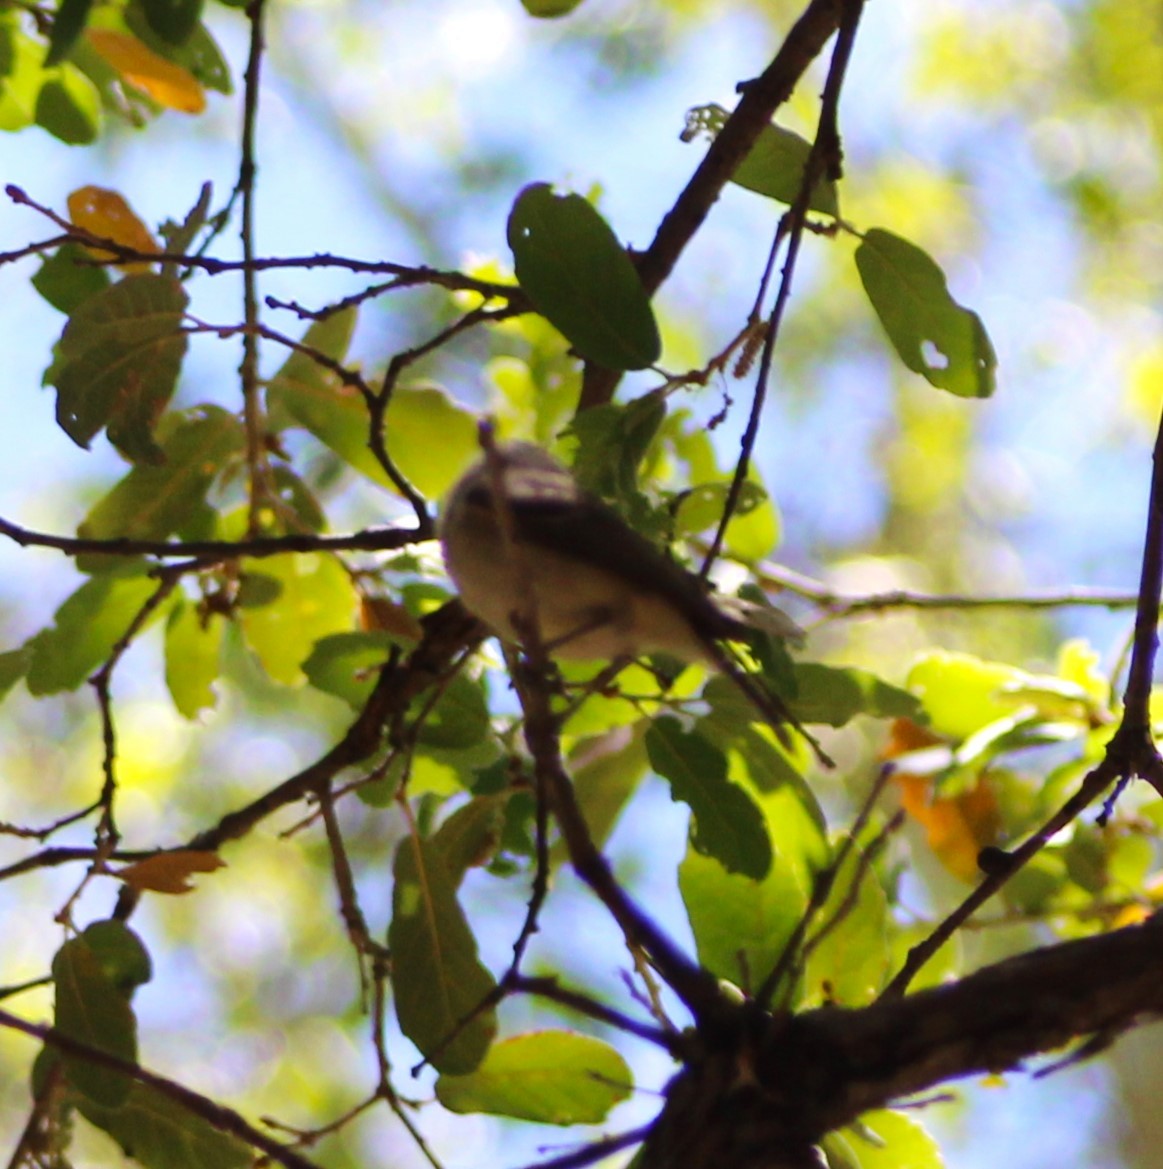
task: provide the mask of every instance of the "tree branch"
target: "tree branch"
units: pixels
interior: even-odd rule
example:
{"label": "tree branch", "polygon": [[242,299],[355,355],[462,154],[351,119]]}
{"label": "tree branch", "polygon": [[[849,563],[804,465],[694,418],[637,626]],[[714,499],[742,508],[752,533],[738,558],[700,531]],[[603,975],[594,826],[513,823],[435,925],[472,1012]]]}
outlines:
{"label": "tree branch", "polygon": [[[637,259],[639,273],[647,294],[652,296],[665,281],[728,182],[778,108],[789,97],[798,81],[839,25],[842,7],[840,0],[812,0],[763,74],[745,85],[739,103],[716,136],[688,184],[662,220],[650,247]],[[616,372],[588,363],[584,375],[579,411],[609,401],[621,375]]]}
{"label": "tree branch", "polygon": [[730,1028],[704,1035],[704,1051],[670,1086],[663,1111],[648,1137],[640,1164],[645,1169],[800,1169],[813,1145],[830,1131],[854,1121],[862,1114],[960,1077],[1018,1069],[1024,1060],[1082,1037],[1098,1037],[1094,1048],[1146,1018],[1163,1014],[1163,914],[1144,923],[1097,937],[1068,942],[1009,959],[951,984],[856,1010],[830,1006],[794,1016],[764,1014],[749,1005],[740,1006]]}

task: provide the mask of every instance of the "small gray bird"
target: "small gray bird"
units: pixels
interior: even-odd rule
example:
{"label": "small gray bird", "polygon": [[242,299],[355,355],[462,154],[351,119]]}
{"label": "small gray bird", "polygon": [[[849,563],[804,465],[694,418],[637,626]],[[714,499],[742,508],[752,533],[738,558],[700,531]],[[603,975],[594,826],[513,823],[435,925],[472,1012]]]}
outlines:
{"label": "small gray bird", "polygon": [[[753,627],[785,637],[801,637],[803,632],[780,610],[711,594],[701,579],[666,556],[608,506],[582,490],[568,469],[545,451],[527,442],[504,443],[473,465],[451,489],[437,525],[446,565],[466,607],[508,641],[521,642],[518,625],[535,618],[542,645],[553,657],[602,660],[660,652],[726,669],[720,641],[744,639]],[[502,507],[494,503],[495,486],[503,497]]]}

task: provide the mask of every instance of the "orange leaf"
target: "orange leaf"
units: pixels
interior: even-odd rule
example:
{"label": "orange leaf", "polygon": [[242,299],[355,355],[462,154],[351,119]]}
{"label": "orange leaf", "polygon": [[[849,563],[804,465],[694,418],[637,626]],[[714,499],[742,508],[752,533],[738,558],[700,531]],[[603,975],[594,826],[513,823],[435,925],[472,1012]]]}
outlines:
{"label": "orange leaf", "polygon": [[946,869],[963,880],[974,881],[979,874],[977,858],[982,848],[995,843],[1000,825],[1000,815],[995,794],[988,775],[982,774],[974,787],[951,798],[932,798],[932,782],[930,778],[901,772],[893,776],[901,791],[901,801],[906,813],[925,829],[928,844]]}
{"label": "orange leaf", "polygon": [[880,752],[880,758],[888,760],[894,759],[904,754],[942,743],[944,739],[910,719],[901,717],[893,720],[890,728],[888,740]]}
{"label": "orange leaf", "polygon": [[163,107],[193,114],[202,113],[206,103],[204,89],[188,70],[158,55],[130,34],[114,30],[91,28],[85,34],[93,48],[126,82],[145,93]]}
{"label": "orange leaf", "polygon": [[[150,232],[118,192],[95,186],[85,186],[71,193],[67,202],[71,221],[78,227],[142,253],[155,253],[160,250]],[[154,267],[147,262],[139,261],[117,265],[128,272],[148,272]],[[99,258],[108,258],[112,254],[99,248],[88,248],[90,252]]]}
{"label": "orange leaf", "polygon": [[116,871],[114,875],[139,891],[149,891],[171,894],[179,894],[191,891],[194,887],[189,879],[192,874],[199,872],[211,872],[226,865],[215,852],[208,851],[186,850],[175,850],[161,853]]}

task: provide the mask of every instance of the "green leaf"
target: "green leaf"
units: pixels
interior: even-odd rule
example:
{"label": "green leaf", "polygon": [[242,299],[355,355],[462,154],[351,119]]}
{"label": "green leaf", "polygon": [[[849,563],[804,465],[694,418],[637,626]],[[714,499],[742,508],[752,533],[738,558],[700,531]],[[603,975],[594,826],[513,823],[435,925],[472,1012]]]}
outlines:
{"label": "green leaf", "polygon": [[387,659],[393,642],[391,636],[381,631],[352,630],[321,637],[314,645],[302,667],[310,686],[346,701],[355,709],[361,709],[366,702],[376,682],[380,669]]}
{"label": "green leaf", "polygon": [[514,256],[517,279],[539,312],[564,334],[582,356],[608,368],[620,370],[646,368],[658,360],[662,346],[650,302],[630,258],[600,214],[580,195],[556,196],[548,184],[538,183],[526,187],[517,197],[508,220],[507,237]]}
{"label": "green leaf", "polygon": [[918,697],[934,732],[962,741],[982,728],[1014,713],[1016,703],[1006,696],[1010,690],[1032,680],[1030,674],[1007,664],[986,661],[972,655],[942,651],[933,651],[920,656],[910,670],[906,683],[910,691]]}
{"label": "green leaf", "polygon": [[[173,43],[154,31],[140,0],[133,0],[124,10],[124,27],[160,56],[187,69],[203,87],[229,95],[233,89],[228,65],[219,48],[204,24],[198,22],[186,39],[180,44]],[[171,4],[190,5],[195,0],[170,0]]]}
{"label": "green leaf", "polygon": [[804,890],[791,867],[778,851],[767,875],[760,881],[735,873],[730,873],[716,860],[689,847],[679,869],[679,887],[695,939],[699,964],[718,976],[753,992],[774,966],[801,917],[806,901]]}
{"label": "green leaf", "polygon": [[133,1083],[128,1096],[118,1108],[108,1108],[83,1098],[76,1102],[79,1111],[89,1122],[109,1135],[129,1157],[146,1169],[245,1169],[253,1163],[254,1155],[248,1145],[216,1128],[211,1121],[192,1112],[181,1104],[146,1085]]}
{"label": "green leaf", "polygon": [[[418,742],[431,747],[459,750],[470,748],[481,742],[490,733],[491,724],[483,680],[470,678],[463,672],[456,675],[445,689],[419,728]],[[422,695],[420,701],[426,705],[431,696]]]}
{"label": "green leaf", "polygon": [[255,652],[270,678],[286,685],[298,685],[304,680],[302,667],[318,640],[331,634],[350,631],[353,627],[357,605],[357,597],[349,575],[337,558],[322,554],[287,554],[262,559],[260,573],[279,585],[278,597],[267,604],[239,609],[239,621],[245,641]]}
{"label": "green leaf", "polygon": [[[860,868],[860,850],[853,849],[835,877],[829,898],[816,918],[817,928],[832,921],[839,914],[841,919],[809,956],[806,972],[806,993],[810,1003],[834,1003],[848,1007],[863,1006],[876,997],[890,969],[889,914],[886,896],[873,870]],[[853,897],[852,883],[858,876],[860,884]]]}
{"label": "green leaf", "polygon": [[865,291],[901,360],[911,370],[924,376],[931,384],[963,397],[986,398],[994,393],[996,356],[980,316],[958,304],[949,293],[945,275],[935,261],[919,247],[885,230],[873,228],[866,233],[854,256]]}
{"label": "green leaf", "polygon": [[554,1125],[597,1124],[604,1120],[612,1107],[629,1096],[633,1083],[629,1067],[615,1048],[595,1038],[558,1029],[515,1036],[493,1045],[477,1070],[467,1075],[441,1075],[436,1084],[436,1096],[446,1108],[456,1113],[486,1113]]}
{"label": "green leaf", "polygon": [[104,427],[111,442],[134,462],[158,462],[162,456],[153,438],[153,429],[173,393],[188,340],[180,328],[188,297],[176,279],[149,273],[131,275],[83,301],[66,325],[59,343],[59,357],[48,374],[58,390],[57,421],[77,444],[87,449],[93,437]]}
{"label": "green leaf", "polygon": [[914,694],[885,682],[870,672],[856,668],[838,668],[812,662],[795,664],[796,695],[788,704],[792,711],[802,722],[842,726],[860,713],[881,718],[920,717],[921,704]]}
{"label": "green leaf", "polygon": [[16,683],[25,677],[32,658],[32,649],[31,644],[26,644],[17,649],[0,654],[0,701],[4,698]]}
{"label": "green leaf", "polygon": [[38,94],[35,115],[36,123],[62,142],[71,145],[87,145],[97,138],[102,122],[100,96],[96,86],[75,65],[63,64],[55,76],[47,77]]}
{"label": "green leaf", "polygon": [[[737,185],[790,206],[799,196],[805,169],[812,145],[797,133],[770,123],[762,129],[754,145],[734,173],[731,180]],[[689,110],[687,114],[687,124],[680,138],[688,142],[701,134],[713,140],[717,136],[728,118],[728,111],[715,102]],[[835,218],[839,216],[838,188],[835,182],[820,177],[816,183],[808,204],[809,209]]]}
{"label": "green leaf", "polygon": [[442,497],[479,451],[476,416],[453,401],[444,390],[434,386],[397,387],[386,412],[385,427],[389,453],[401,472],[424,495],[435,498]]}
{"label": "green leaf", "polygon": [[[722,517],[730,489],[730,482],[714,482],[697,485],[683,494],[675,515],[675,533],[679,536],[699,533],[717,526]],[[768,496],[759,484],[745,480],[732,518],[746,515],[762,504]]]}
{"label": "green leaf", "polygon": [[200,21],[203,4],[202,0],[141,0],[141,8],[151,29],[165,40],[174,45],[183,45],[192,34]]}
{"label": "green leaf", "polygon": [[84,30],[93,6],[93,0],[62,0],[53,19],[49,43],[49,50],[43,63],[46,68],[54,66],[67,57]]}
{"label": "green leaf", "polygon": [[[126,538],[160,540],[180,531],[200,504],[204,502],[214,480],[246,445],[242,425],[236,416],[216,406],[204,406],[179,415],[167,415],[158,429],[159,447],[163,461],[154,465],[135,467],[94,506],[78,528],[78,537],[97,539]],[[115,565],[117,557],[89,554],[78,561],[83,571],[99,571]]]}
{"label": "green leaf", "polygon": [[61,312],[71,314],[86,300],[109,286],[111,282],[107,270],[94,266],[90,254],[78,244],[69,242],[63,245],[45,259],[37,272],[33,275],[31,283],[46,301]]}
{"label": "green leaf", "polygon": [[37,98],[44,79],[42,64],[43,44],[23,34],[16,24],[17,14],[0,11],[0,131],[17,131],[33,124]]}
{"label": "green leaf", "polygon": [[484,866],[491,860],[500,843],[510,793],[506,791],[498,794],[476,796],[448,817],[432,839],[432,844],[443,858],[454,888],[459,887],[468,868]]}
{"label": "green leaf", "polygon": [[539,18],[557,18],[572,12],[583,0],[522,0],[522,5],[530,15]]}
{"label": "green leaf", "polygon": [[693,813],[691,841],[696,851],[719,860],[728,872],[737,873],[759,880],[768,874],[772,861],[771,841],[761,813],[752,797],[741,787],[728,781],[726,756],[711,742],[696,732],[684,731],[678,720],[672,717],[663,717],[655,721],[646,734],[646,747],[652,768],[671,783],[673,798],[688,803]]}
{"label": "green leaf", "polygon": [[[609,836],[623,808],[637,789],[649,763],[645,747],[646,721],[641,720],[630,726],[618,727],[578,743],[570,753],[570,767],[576,799],[594,843],[601,848]],[[554,855],[566,856],[563,841],[554,848]]]}
{"label": "green leaf", "polygon": [[943,1169],[945,1162],[935,1141],[918,1121],[900,1112],[877,1111],[864,1114],[857,1125],[827,1135],[821,1143],[830,1165],[853,1169]]}
{"label": "green leaf", "polygon": [[401,842],[395,861],[392,920],[387,938],[393,957],[393,988],[397,1016],[402,1030],[440,1072],[464,1075],[479,1066],[496,1032],[495,1009],[480,1012],[447,1044],[452,1032],[496,987],[490,972],[478,961],[476,943],[455,895],[454,885],[442,852],[431,843],[410,835]]}
{"label": "green leaf", "polygon": [[[334,392],[341,382],[338,376],[319,363],[312,355],[294,349],[268,384],[267,399],[270,426],[277,430],[297,423],[307,425],[294,407],[302,403],[305,411],[315,395]],[[358,318],[358,308],[349,308],[332,314],[311,324],[302,338],[302,345],[336,362],[342,362],[347,352]]]}
{"label": "green leaf", "polygon": [[[392,488],[391,482],[369,446],[370,423],[367,405],[358,390],[344,383],[340,376],[307,354],[297,351],[292,353],[267,386],[267,402],[273,428],[280,429],[295,425],[303,427],[351,467],[381,486]],[[343,362],[357,319],[357,310],[351,307],[310,325],[302,340],[303,345],[338,363]]]}
{"label": "green leaf", "polygon": [[[137,1061],[136,1022],[127,998],[106,975],[102,958],[82,936],[66,941],[54,957],[52,967],[55,996],[54,1026],[68,1037],[131,1063]],[[68,1081],[83,1095],[103,1105],[115,1108],[128,1098],[132,1081],[128,1075],[78,1057],[66,1056],[64,1062]]]}
{"label": "green leaf", "polygon": [[149,954],[139,936],[117,918],[94,921],[80,935],[97,957],[105,976],[128,1000],[137,986],[147,983],[152,977],[152,964]]}
{"label": "green leaf", "polygon": [[[798,198],[811,147],[809,142],[794,132],[770,123],[764,127],[754,145],[732,176],[732,181],[741,187],[789,205]],[[816,183],[808,203],[809,209],[835,218],[839,216],[838,188],[834,182],[821,177]]]}
{"label": "green leaf", "polygon": [[53,626],[38,633],[30,642],[31,654],[26,681],[29,693],[39,696],[77,688],[105,661],[116,642],[121,638],[142,606],[157,589],[157,582],[141,574],[143,566],[131,566],[137,574],[121,576],[109,574],[91,579],[74,592],[56,611]]}
{"label": "green leaf", "polygon": [[186,719],[194,719],[204,710],[212,709],[217,703],[213,685],[220,672],[221,647],[225,621],[219,614],[202,615],[197,606],[184,598],[172,608],[166,626],[164,647],[166,685],[177,709]]}
{"label": "green leaf", "polygon": [[666,405],[663,396],[649,392],[627,403],[607,403],[584,410],[571,421],[568,434],[579,442],[572,461],[572,473],[585,490],[617,503],[630,513],[640,504],[641,492],[638,483],[638,469],[666,416]]}

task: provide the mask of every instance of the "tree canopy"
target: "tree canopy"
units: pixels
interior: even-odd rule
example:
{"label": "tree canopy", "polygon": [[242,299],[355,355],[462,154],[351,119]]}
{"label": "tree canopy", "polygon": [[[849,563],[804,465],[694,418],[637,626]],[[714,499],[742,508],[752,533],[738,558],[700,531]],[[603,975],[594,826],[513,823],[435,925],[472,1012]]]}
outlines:
{"label": "tree canopy", "polygon": [[[1163,375],[1158,308],[1163,80],[1157,12],[1141,0],[921,4],[459,0],[399,5],[23,0],[0,10],[0,121],[7,203],[0,266],[8,344],[0,508],[4,547],[0,833],[0,1126],[11,1167],[136,1163],[151,1169],[513,1164],[895,1169],[959,1164],[957,1085],[1002,1076],[1035,1103],[1106,1052],[1109,1094],[1124,1080],[1120,1165],[1151,1165],[1158,1121],[1119,1038],[1161,1012],[1163,765],[1155,745],[1153,681],[1163,566],[1163,484],[1151,470]],[[790,611],[804,637],[776,623],[734,647],[727,673],[661,656],[614,662],[553,661],[533,629],[525,647],[502,645],[456,597],[434,536],[442,499],[467,466],[512,438],[551,449],[589,493],[724,597]],[[1028,1148],[969,1145],[1009,1169],[1054,1163],[1113,1123],[1079,1109],[1076,1129],[1029,1124]]]}

